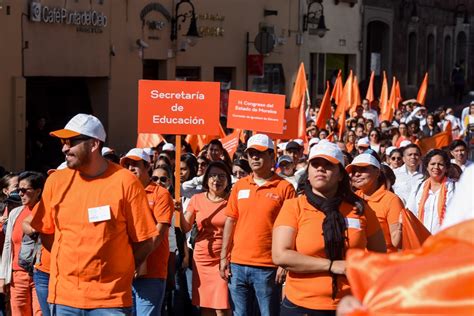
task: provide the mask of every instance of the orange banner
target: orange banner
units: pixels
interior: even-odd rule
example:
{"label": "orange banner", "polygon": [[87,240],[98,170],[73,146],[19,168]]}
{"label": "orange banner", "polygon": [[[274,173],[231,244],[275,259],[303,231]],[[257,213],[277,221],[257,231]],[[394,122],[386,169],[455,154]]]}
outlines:
{"label": "orange banner", "polygon": [[270,138],[275,139],[279,139],[286,140],[298,138],[298,121],[299,111],[298,107],[293,109],[285,109],[285,112],[283,124],[283,133],[279,134],[275,133],[266,133]]}
{"label": "orange banner", "polygon": [[138,133],[145,133],[174,134],[194,134],[219,135],[219,129],[220,83],[216,82],[169,81],[147,80],[140,80],[139,85],[138,108]]}
{"label": "orange banner", "polygon": [[237,149],[239,144],[240,133],[240,130],[236,129],[232,133],[220,139],[221,142],[225,150],[228,152],[231,158]]}
{"label": "orange banner", "polygon": [[227,120],[227,127],[234,128],[281,134],[283,131],[283,125],[285,102],[285,96],[283,95],[232,90],[230,90]]}

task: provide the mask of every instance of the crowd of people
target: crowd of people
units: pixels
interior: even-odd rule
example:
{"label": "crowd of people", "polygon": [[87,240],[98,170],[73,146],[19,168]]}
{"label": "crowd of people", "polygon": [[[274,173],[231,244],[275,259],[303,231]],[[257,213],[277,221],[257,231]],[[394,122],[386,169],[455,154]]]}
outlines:
{"label": "crowd of people", "polygon": [[[348,249],[360,249],[381,253],[401,252],[403,242],[401,214],[406,209],[412,212],[431,234],[436,234],[446,226],[474,217],[473,205],[465,204],[465,210],[452,210],[460,180],[473,163],[467,159],[474,127],[474,101],[458,119],[451,109],[440,109],[430,113],[417,102],[400,104],[392,122],[379,122],[377,109],[365,99],[345,123],[345,133],[338,139],[340,124],[332,117],[323,129],[315,126],[319,107],[309,109],[306,138],[277,142],[264,134],[248,135],[231,157],[217,138],[194,153],[186,141],[178,152],[173,143],[163,142],[149,148],[131,148],[124,156],[105,146],[106,134],[101,122],[93,115],[77,114],[64,128],[50,133],[61,141],[65,162],[45,175],[38,172],[5,173],[0,182],[2,198],[3,249],[0,268],[1,314],[27,315],[335,315],[340,299],[351,293],[351,285],[346,277]],[[454,139],[447,148],[436,148],[424,153],[418,145],[419,141],[443,132],[448,125]],[[180,196],[176,196],[175,169],[179,171]]]}

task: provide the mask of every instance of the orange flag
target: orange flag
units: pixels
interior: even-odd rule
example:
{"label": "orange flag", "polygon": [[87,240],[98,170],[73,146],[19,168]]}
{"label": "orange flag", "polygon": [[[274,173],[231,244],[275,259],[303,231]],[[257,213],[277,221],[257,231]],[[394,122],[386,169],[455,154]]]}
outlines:
{"label": "orange flag", "polygon": [[331,105],[329,92],[330,88],[329,82],[327,82],[327,85],[326,90],[321,103],[319,112],[315,123],[318,128],[321,129],[325,128],[327,120],[331,118]]}
{"label": "orange flag", "polygon": [[299,108],[304,102],[306,96],[307,86],[306,75],[304,65],[302,62],[299,67],[295,83],[293,89],[290,105],[290,108]]}
{"label": "orange flag", "polygon": [[341,141],[342,141],[345,130],[346,124],[346,115],[345,111],[342,111],[338,120],[339,127],[338,140]]}
{"label": "orange flag", "polygon": [[336,104],[339,105],[340,99],[341,101],[343,87],[342,78],[342,74],[341,70],[339,70],[333,89],[331,95],[331,99],[334,99]]}
{"label": "orange flag", "polygon": [[[381,113],[385,113],[387,111],[388,103],[388,86],[387,79],[385,71],[383,73],[383,79],[380,97],[380,109]],[[381,121],[381,116],[380,119]]]}
{"label": "orange flag", "polygon": [[425,227],[421,221],[409,210],[403,209],[402,212],[402,250],[411,249],[416,249],[421,247],[423,243],[431,234]]}
{"label": "orange flag", "polygon": [[417,97],[417,102],[423,105],[425,105],[427,89],[428,87],[428,73],[425,73],[425,75],[421,85],[418,92]]}
{"label": "orange flag", "polygon": [[358,81],[357,76],[354,76],[353,82],[352,93],[352,101],[351,99],[352,104],[351,106],[350,113],[356,112],[355,111],[357,106],[362,104],[361,99]]}
{"label": "orange flag", "polygon": [[334,142],[334,132],[332,132],[326,137],[326,141],[327,140],[331,142]]}
{"label": "orange flag", "polygon": [[441,148],[449,146],[449,145],[452,141],[452,133],[451,128],[446,128],[446,130],[433,136],[425,138],[420,139],[417,143],[421,150],[422,155],[424,155],[429,151],[432,149],[441,149]]}
{"label": "orange flag", "polygon": [[232,132],[232,133],[220,139],[220,140],[223,145],[224,149],[226,149],[229,154],[231,158],[237,149],[239,144],[240,133],[240,130],[236,129]]}
{"label": "orange flag", "polygon": [[373,88],[375,72],[373,71],[372,70],[369,83],[366,95],[366,99],[369,100],[369,104],[371,104],[374,99],[375,99],[374,94]]}
{"label": "orange flag", "polygon": [[347,277],[351,286],[351,292],[364,305],[364,309],[346,315],[471,315],[474,310],[474,302],[472,298],[474,291],[474,270],[472,266],[474,259],[474,243],[472,239],[474,232],[474,220],[469,220],[443,230],[428,238],[419,249],[411,250],[388,254],[381,254],[358,249],[349,249],[347,256]]}
{"label": "orange flag", "polygon": [[395,77],[393,77],[392,85],[390,93],[390,97],[389,99],[386,107],[381,109],[382,111],[380,115],[380,120],[382,121],[386,120],[390,121],[393,119],[394,111],[396,107],[396,85],[397,81]]}
{"label": "orange flag", "polygon": [[403,100],[401,93],[400,86],[400,84],[398,80],[397,79],[396,88],[396,109],[398,110],[399,103]]}
{"label": "orange flag", "polygon": [[154,147],[156,146],[164,140],[164,138],[159,134],[139,133],[137,138],[136,147],[139,148],[143,148]]}
{"label": "orange flag", "polygon": [[341,99],[339,103],[334,114],[335,117],[340,117],[341,113],[342,112],[340,111],[345,112],[349,110],[352,104],[352,99],[353,79],[353,75],[352,70],[351,70],[343,89]]}

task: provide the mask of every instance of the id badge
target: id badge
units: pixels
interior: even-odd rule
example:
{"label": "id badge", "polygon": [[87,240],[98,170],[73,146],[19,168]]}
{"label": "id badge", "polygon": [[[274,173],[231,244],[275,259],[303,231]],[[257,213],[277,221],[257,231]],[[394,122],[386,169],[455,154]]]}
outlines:
{"label": "id badge", "polygon": [[88,209],[88,218],[90,223],[92,223],[110,220],[111,218],[111,213],[109,204],[104,206],[101,206]]}

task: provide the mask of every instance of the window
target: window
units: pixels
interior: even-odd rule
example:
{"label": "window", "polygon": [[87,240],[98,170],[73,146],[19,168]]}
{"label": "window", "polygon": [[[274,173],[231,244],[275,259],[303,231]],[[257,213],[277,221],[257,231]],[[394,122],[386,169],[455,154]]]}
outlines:
{"label": "window", "polygon": [[176,70],[176,80],[189,81],[200,81],[201,79],[201,71],[200,67],[177,67]]}
{"label": "window", "polygon": [[426,68],[430,78],[431,82],[435,82],[435,38],[433,34],[429,34],[427,38],[426,55]]}
{"label": "window", "polygon": [[417,59],[416,61],[417,43],[417,36],[415,32],[411,32],[409,35],[408,40],[408,64],[407,75],[408,73],[407,84],[410,85],[415,85],[416,83],[416,65]]}
{"label": "window", "polygon": [[257,77],[253,79],[252,84],[251,91],[269,93],[281,94],[285,94],[285,81],[283,69],[282,64],[264,64],[264,76],[260,78]]}
{"label": "window", "polygon": [[444,42],[444,47],[443,52],[444,50],[443,61],[443,82],[445,83],[449,83],[450,81],[450,77],[452,66],[452,53],[451,55],[452,49],[452,41],[450,36],[446,36]]}

